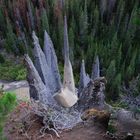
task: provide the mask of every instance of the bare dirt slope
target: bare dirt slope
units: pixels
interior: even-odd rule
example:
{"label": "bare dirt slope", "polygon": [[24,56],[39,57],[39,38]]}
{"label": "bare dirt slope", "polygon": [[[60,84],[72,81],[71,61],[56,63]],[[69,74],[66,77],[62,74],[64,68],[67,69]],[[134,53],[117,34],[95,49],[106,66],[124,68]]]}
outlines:
{"label": "bare dirt slope", "polygon": [[[18,106],[15,110],[15,111],[11,113],[5,127],[5,136],[6,136],[8,140],[53,140],[51,139],[56,140],[58,139],[63,140],[108,140],[110,139],[106,136],[105,135],[105,130],[93,125],[92,123],[85,123],[87,124],[82,123],[78,125],[71,130],[65,130],[59,134],[61,138],[57,138],[52,132],[46,132],[43,137],[43,135],[41,135],[40,130],[42,128],[42,124],[40,123],[39,118],[33,115],[32,114],[26,123],[25,119],[20,119],[26,117],[26,111],[25,113],[24,107]],[[29,120],[29,124],[27,123]],[[24,104],[21,105],[24,106]]]}
{"label": "bare dirt slope", "polygon": [[[46,132],[43,134],[40,133],[41,128],[43,127],[41,118],[38,117],[33,114],[27,112],[30,110],[30,106],[28,106],[28,103],[22,102],[20,102],[18,106],[16,108],[9,116],[6,123],[4,131],[6,136],[7,140],[126,140],[124,136],[125,136],[122,132],[124,131],[123,127],[119,124],[116,129],[120,131],[117,132],[117,137],[116,139],[112,138],[107,135],[106,134],[106,130],[102,127],[92,122],[81,123],[76,126],[71,130],[64,130],[63,132],[59,133],[60,137],[61,138],[57,138],[54,132]],[[133,140],[140,140],[139,129],[135,135],[135,139]],[[123,135],[123,139],[122,137]]]}

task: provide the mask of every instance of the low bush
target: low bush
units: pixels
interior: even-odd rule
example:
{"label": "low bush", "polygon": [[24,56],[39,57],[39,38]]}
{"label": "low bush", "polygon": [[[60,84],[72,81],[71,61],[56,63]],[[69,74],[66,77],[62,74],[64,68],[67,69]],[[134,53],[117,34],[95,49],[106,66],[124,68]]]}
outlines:
{"label": "low bush", "polygon": [[9,113],[12,111],[16,104],[16,96],[12,93],[3,93],[3,91],[0,91],[0,96],[1,94],[0,99],[0,140],[5,140],[5,138],[3,134],[3,130],[6,119]]}
{"label": "low bush", "polygon": [[6,62],[0,64],[0,79],[5,80],[25,80],[26,78],[26,70],[22,64],[15,64],[15,62],[8,60],[4,61]]}

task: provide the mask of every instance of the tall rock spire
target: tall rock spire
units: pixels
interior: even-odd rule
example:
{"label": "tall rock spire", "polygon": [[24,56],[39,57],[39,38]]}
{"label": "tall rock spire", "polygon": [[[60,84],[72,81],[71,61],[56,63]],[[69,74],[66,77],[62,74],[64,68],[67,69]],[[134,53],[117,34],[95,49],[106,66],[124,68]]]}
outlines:
{"label": "tall rock spire", "polygon": [[64,87],[68,87],[68,89],[72,91],[74,94],[75,92],[75,86],[73,72],[72,66],[69,58],[69,43],[68,38],[67,23],[67,19],[65,14],[64,21],[64,62],[65,60],[64,69],[64,79],[63,83]]}
{"label": "tall rock spire", "polygon": [[78,99],[75,87],[73,72],[72,66],[69,58],[69,43],[68,39],[67,24],[67,20],[65,15],[64,20],[64,77],[63,86],[60,91],[61,92],[56,93],[54,96],[54,97],[58,103],[62,105],[64,107],[72,107],[78,100]]}
{"label": "tall rock spire", "polygon": [[95,79],[100,77],[100,66],[99,57],[97,55],[96,57],[93,64],[92,71],[92,77],[91,77],[94,81]]}
{"label": "tall rock spire", "polygon": [[33,50],[34,54],[33,52],[34,58],[35,66],[37,70],[38,71],[41,78],[44,83],[49,90],[50,88],[50,90],[53,94],[55,91],[55,87],[54,83],[55,83],[52,72],[48,65],[47,66],[47,62],[45,56],[45,55],[42,50],[39,44],[39,42],[38,38],[35,33],[34,31],[32,35],[33,36],[34,44],[34,48]]}
{"label": "tall rock spire", "polygon": [[39,100],[43,103],[47,105],[55,105],[57,104],[55,100],[53,98],[49,89],[45,86],[38,73],[32,61],[28,55],[25,55],[25,62],[27,69],[27,78],[30,88],[30,97],[35,99],[38,100]]}
{"label": "tall rock spire", "polygon": [[60,90],[60,89],[62,85],[59,71],[58,66],[57,56],[56,55],[52,41],[50,37],[46,31],[45,30],[44,37],[44,51],[46,59],[48,66],[51,70],[53,78],[54,84],[53,82],[56,91]]}
{"label": "tall rock spire", "polygon": [[85,63],[83,59],[82,61],[80,73],[80,80],[78,92],[79,92],[79,98],[80,96],[80,92],[81,92],[83,88],[85,88],[90,81],[90,78],[88,74],[86,74],[85,65]]}

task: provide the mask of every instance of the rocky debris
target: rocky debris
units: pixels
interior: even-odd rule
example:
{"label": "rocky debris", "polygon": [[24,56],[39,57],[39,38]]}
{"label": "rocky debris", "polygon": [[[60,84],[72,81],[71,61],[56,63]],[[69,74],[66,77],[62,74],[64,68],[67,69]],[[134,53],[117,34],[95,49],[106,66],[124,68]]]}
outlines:
{"label": "rocky debris", "polygon": [[110,138],[112,140],[136,140],[138,139],[134,139],[134,134],[133,133],[129,133],[117,134],[111,133],[108,131],[107,131],[105,136],[109,138],[108,139]]}
{"label": "rocky debris", "polygon": [[86,88],[82,91],[81,96],[78,103],[78,108],[81,110],[85,111],[86,109],[93,108],[104,109],[106,105],[105,102],[105,97],[104,92],[105,88],[106,80],[104,77],[100,77],[98,78],[93,81],[92,79],[89,83]]}
{"label": "rocky debris", "polygon": [[140,110],[140,96],[135,97],[130,95],[126,95],[122,97],[122,102],[126,104],[130,110],[135,111]]}
{"label": "rocky debris", "polygon": [[123,95],[121,97],[121,101],[128,106],[128,109],[132,110],[130,111],[139,112],[140,114],[140,102],[139,87],[140,76],[139,74],[136,78],[129,82],[129,87],[123,86],[122,91],[123,91]]}
{"label": "rocky debris", "polygon": [[134,140],[134,134],[130,133],[127,133],[127,137],[126,135],[125,140]]}
{"label": "rocky debris", "polygon": [[101,111],[93,108],[94,109],[89,109],[84,112],[81,118],[83,119],[81,120],[93,120],[96,124],[96,122],[101,124],[103,127],[107,128],[108,126],[108,125],[110,118],[110,113],[108,111],[104,110]]}
{"label": "rocky debris", "polygon": [[126,109],[122,109],[118,111],[117,114],[117,119],[122,126],[123,128],[126,132],[130,132],[136,129],[139,129],[140,131],[140,119],[138,120],[136,120],[136,119],[133,112],[125,110]]}

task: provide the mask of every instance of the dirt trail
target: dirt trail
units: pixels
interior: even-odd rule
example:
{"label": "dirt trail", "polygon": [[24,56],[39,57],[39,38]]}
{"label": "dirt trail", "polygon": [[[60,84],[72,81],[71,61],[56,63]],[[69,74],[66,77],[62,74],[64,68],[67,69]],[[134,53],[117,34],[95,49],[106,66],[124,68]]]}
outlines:
{"label": "dirt trail", "polygon": [[29,87],[27,81],[17,81],[11,82],[0,80],[0,88],[3,84],[4,88],[3,89],[8,92],[8,91],[13,92],[16,94],[17,98],[17,99],[22,100],[29,100]]}

